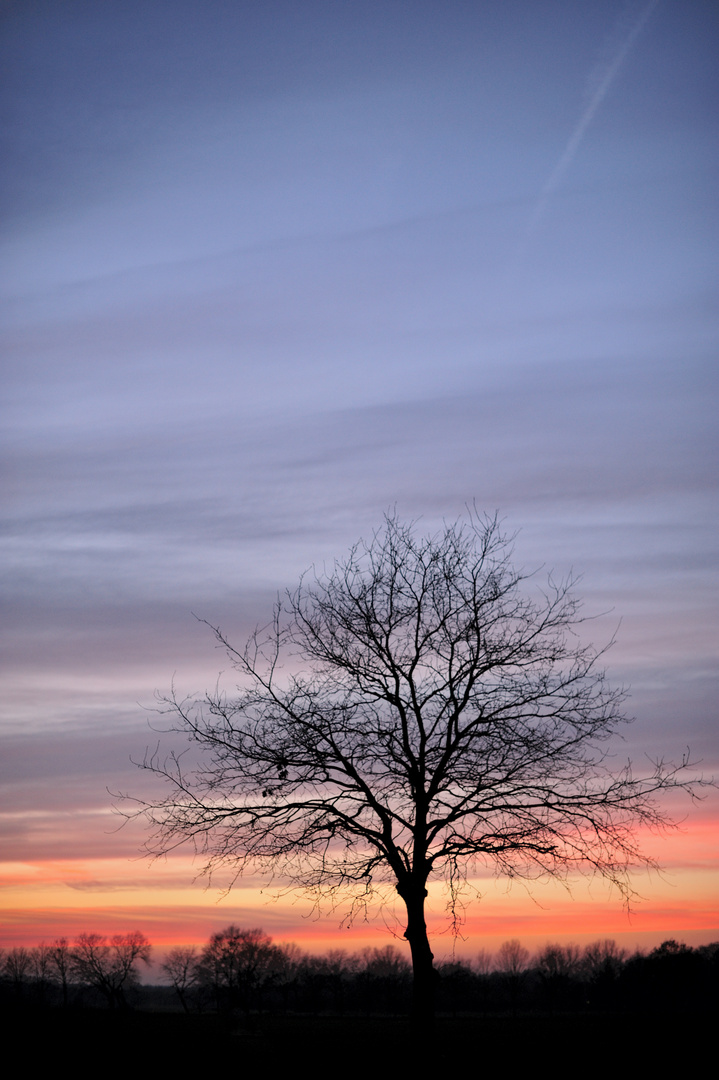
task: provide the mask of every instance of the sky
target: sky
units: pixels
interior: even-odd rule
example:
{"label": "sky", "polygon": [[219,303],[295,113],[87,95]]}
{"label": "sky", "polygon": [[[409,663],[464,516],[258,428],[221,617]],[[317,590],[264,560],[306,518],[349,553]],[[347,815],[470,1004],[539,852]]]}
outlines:
{"label": "sky", "polygon": [[[142,826],[119,828],[112,793],[147,794],[147,778],[131,764],[158,741],[153,694],[211,688],[227,663],[199,618],[218,624],[239,645],[308,566],[330,563],[392,510],[430,533],[472,505],[503,518],[521,567],[580,575],[589,639],[601,646],[617,635],[606,661],[611,681],[628,687],[634,723],[616,749],[618,763],[690,754],[704,774],[719,776],[717,729],[717,166],[719,11],[711,0],[474,0],[234,0],[87,1],[5,0],[0,5],[2,68],[2,229],[3,682],[0,787],[0,945],[33,944],[64,934],[142,930],[155,943],[201,942],[231,921],[316,950],[384,943],[401,927],[397,911],[345,930],[337,912],[314,917],[306,901],[272,897],[251,878],[226,895],[201,879],[188,851],[156,864],[141,857]],[[522,888],[480,877],[458,948],[467,955],[515,936],[530,945],[604,937],[651,946],[670,936],[695,944],[719,939],[718,793],[669,804],[682,829],[644,842],[665,873],[635,877],[640,899],[631,915],[600,881]],[[440,953],[452,950],[440,897],[432,893],[430,923]]]}

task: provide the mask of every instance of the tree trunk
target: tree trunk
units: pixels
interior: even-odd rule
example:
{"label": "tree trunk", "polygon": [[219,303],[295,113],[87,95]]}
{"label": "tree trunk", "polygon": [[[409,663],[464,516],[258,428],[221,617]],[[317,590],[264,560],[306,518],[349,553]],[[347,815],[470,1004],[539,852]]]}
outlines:
{"label": "tree trunk", "polygon": [[427,1031],[432,1027],[434,1019],[437,973],[433,966],[433,954],[430,948],[425,920],[424,907],[427,894],[424,882],[405,881],[397,885],[397,890],[405,902],[407,910],[407,927],[404,934],[410,945],[413,971],[412,1012],[412,1023],[417,1033]]}

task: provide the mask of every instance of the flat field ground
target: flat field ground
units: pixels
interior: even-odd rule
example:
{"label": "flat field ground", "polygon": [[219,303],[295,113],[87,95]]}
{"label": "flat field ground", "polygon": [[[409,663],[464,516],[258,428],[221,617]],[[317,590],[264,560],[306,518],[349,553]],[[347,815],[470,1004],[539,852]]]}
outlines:
{"label": "flat field ground", "polygon": [[202,1067],[232,1062],[234,1068],[300,1071],[302,1067],[342,1076],[394,1074],[409,1067],[421,1074],[429,1067],[471,1068],[479,1073],[488,1066],[500,1067],[512,1076],[519,1070],[541,1066],[558,1074],[594,1061],[603,1072],[635,1067],[685,1065],[694,1059],[702,1046],[712,1046],[710,1014],[658,1013],[438,1017],[433,1032],[424,1032],[417,1046],[406,1018],[284,1015],[243,1018],[139,1011],[72,1009],[6,1011],[2,1018],[7,1044],[24,1048],[27,1060],[38,1066],[72,1061],[74,1075],[84,1075],[83,1067],[112,1066],[112,1071]]}

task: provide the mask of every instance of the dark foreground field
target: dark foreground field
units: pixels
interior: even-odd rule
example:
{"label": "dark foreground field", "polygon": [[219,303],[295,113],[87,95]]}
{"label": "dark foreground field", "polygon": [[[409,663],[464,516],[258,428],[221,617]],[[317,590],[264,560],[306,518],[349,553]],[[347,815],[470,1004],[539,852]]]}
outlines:
{"label": "dark foreground field", "polygon": [[274,1075],[280,1070],[329,1072],[335,1075],[407,1075],[405,1069],[450,1068],[479,1074],[489,1066],[511,1076],[526,1068],[561,1074],[578,1067],[611,1073],[635,1067],[685,1065],[711,1044],[710,1017],[707,1013],[687,1014],[666,1013],[618,1015],[438,1017],[433,1034],[427,1033],[413,1053],[413,1040],[408,1020],[386,1017],[342,1017],[264,1016],[245,1018],[138,1011],[114,1012],[88,1009],[40,1010],[6,1010],[3,1019],[6,1030],[5,1047],[16,1047],[26,1063],[36,1066],[66,1064],[74,1075],[110,1070],[183,1069],[229,1067],[234,1071],[250,1068]]}

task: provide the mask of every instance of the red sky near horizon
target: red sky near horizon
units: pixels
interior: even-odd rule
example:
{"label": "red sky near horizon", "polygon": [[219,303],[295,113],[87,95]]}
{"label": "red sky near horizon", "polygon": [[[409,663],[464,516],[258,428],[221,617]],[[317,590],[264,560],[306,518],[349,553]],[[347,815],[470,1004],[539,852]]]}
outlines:
{"label": "red sky near horizon", "polygon": [[[0,904],[3,946],[32,945],[85,932],[112,934],[140,928],[160,951],[178,944],[203,944],[212,933],[231,923],[262,928],[278,941],[292,941],[311,953],[340,947],[352,952],[369,945],[402,944],[402,905],[389,906],[366,922],[358,918],[351,927],[341,925],[341,912],[312,913],[310,903],[295,896],[277,899],[254,883],[241,883],[228,896],[193,882],[193,865],[188,856],[150,865],[125,859],[46,860],[30,864],[6,864]],[[662,875],[638,873],[633,880],[638,896],[629,913],[618,895],[600,881],[575,878],[570,883],[571,892],[558,883],[536,883],[526,888],[517,881],[510,890],[505,881],[479,878],[472,882],[481,894],[480,900],[470,892],[460,937],[453,941],[440,887],[431,887],[428,922],[436,955],[456,954],[469,959],[481,949],[493,952],[505,939],[518,938],[534,950],[549,941],[585,943],[600,938],[615,938],[625,949],[650,948],[671,936],[695,946],[719,939],[715,817],[693,815],[692,826],[662,839],[658,853],[664,865]],[[657,851],[656,838],[647,837],[647,851]]]}

